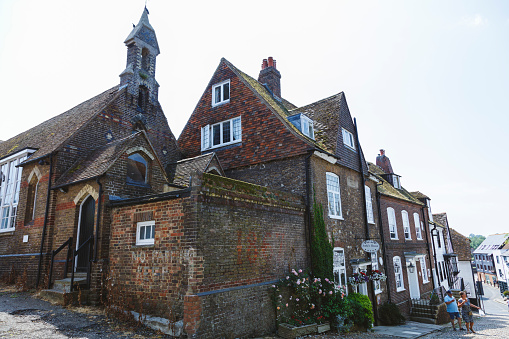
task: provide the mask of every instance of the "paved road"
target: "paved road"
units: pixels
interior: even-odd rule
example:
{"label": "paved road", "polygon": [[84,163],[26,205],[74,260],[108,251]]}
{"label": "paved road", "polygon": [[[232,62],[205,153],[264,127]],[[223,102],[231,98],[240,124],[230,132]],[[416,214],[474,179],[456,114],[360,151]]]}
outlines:
{"label": "paved road", "polygon": [[486,284],[483,285],[485,295],[482,297],[483,301],[485,310],[487,314],[497,315],[509,318],[509,309],[507,304],[501,304],[501,297],[499,289]]}

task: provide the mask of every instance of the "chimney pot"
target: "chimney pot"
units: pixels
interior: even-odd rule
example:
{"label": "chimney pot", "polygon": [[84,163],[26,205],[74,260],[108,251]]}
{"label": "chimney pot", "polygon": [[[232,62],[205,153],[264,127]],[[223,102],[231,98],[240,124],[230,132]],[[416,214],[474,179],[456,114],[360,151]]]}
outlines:
{"label": "chimney pot", "polygon": [[262,66],[262,70],[268,67],[268,64],[267,59],[263,59]]}
{"label": "chimney pot", "polygon": [[274,67],[274,62],[273,57],[269,57],[268,60],[268,66],[270,67]]}
{"label": "chimney pot", "polygon": [[281,96],[281,87],[280,80],[281,76],[280,72],[276,68],[276,62],[273,57],[268,57],[267,59],[263,59],[262,68],[259,75],[258,80],[261,84],[267,84],[268,87],[273,94],[274,95],[280,98]]}

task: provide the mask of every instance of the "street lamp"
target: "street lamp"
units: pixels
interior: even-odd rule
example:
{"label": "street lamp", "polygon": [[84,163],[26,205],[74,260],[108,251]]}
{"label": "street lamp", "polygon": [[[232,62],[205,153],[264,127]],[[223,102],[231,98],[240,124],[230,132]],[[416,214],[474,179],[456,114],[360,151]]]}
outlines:
{"label": "street lamp", "polygon": [[411,274],[413,274],[415,270],[415,264],[414,266],[412,262],[411,261],[409,265],[407,265],[407,267],[408,269]]}

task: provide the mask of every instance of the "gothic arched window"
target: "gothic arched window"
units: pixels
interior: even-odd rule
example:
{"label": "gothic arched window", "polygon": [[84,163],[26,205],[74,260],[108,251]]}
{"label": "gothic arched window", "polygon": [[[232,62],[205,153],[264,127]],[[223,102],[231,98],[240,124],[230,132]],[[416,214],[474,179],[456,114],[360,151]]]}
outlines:
{"label": "gothic arched window", "polygon": [[127,180],[126,178],[127,183],[136,184],[146,184],[148,181],[147,175],[148,173],[148,163],[146,159],[139,153],[134,153],[128,157],[127,166]]}
{"label": "gothic arched window", "polygon": [[150,68],[150,54],[148,49],[147,48],[143,48],[142,51],[141,69],[142,68],[144,70],[148,72]]}

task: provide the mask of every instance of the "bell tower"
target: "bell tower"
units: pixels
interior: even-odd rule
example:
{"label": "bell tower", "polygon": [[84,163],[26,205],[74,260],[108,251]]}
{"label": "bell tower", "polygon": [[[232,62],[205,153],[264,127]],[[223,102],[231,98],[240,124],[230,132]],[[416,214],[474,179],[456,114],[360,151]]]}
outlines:
{"label": "bell tower", "polygon": [[156,58],[160,52],[154,29],[149,22],[148,16],[149,12],[145,6],[142,15],[138,23],[133,29],[124,42],[127,47],[127,62],[126,68],[120,75],[120,87],[127,87],[127,91],[132,95],[133,103],[136,104],[139,111],[144,112],[149,110],[150,105],[155,105],[158,101],[158,89],[159,85],[155,79]]}

